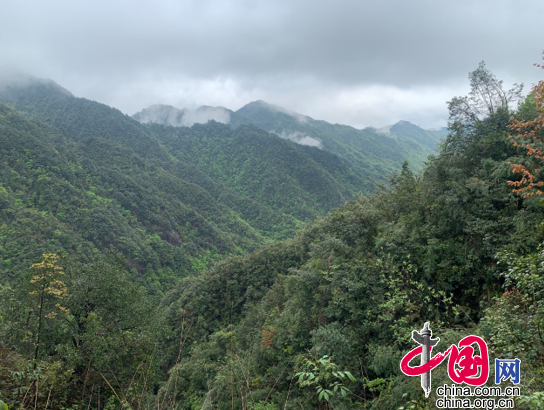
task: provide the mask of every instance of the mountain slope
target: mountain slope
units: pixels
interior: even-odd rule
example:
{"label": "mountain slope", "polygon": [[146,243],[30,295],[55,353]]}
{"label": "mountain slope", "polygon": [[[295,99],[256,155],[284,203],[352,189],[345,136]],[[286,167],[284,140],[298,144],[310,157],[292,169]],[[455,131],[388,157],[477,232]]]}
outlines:
{"label": "mountain slope", "polygon": [[[265,141],[263,133],[256,129],[243,131],[255,135],[244,139],[238,138],[236,144],[236,155],[252,159],[245,169],[223,162],[222,171],[209,165],[220,158],[220,146],[226,141],[223,137],[232,132],[228,127],[218,128],[212,124],[204,125],[194,131],[187,131],[183,141],[190,141],[193,137],[199,141],[207,140],[209,153],[196,148],[187,155],[179,154],[184,147],[176,147],[178,157],[172,155],[173,145],[167,146],[169,138],[164,135],[174,131],[141,124],[117,110],[98,103],[58,92],[56,88],[51,87],[49,94],[35,96],[31,90],[37,85],[30,82],[26,87],[12,88],[10,103],[28,116],[42,120],[61,130],[66,137],[77,141],[98,136],[132,149],[143,158],[183,178],[195,178],[194,170],[185,175],[189,164],[194,165],[203,178],[207,177],[222,184],[226,183],[226,189],[233,189],[237,194],[267,206],[274,204],[274,210],[303,219],[312,218],[325,213],[361,192],[365,191],[365,181],[331,155],[304,148],[273,136],[266,144],[268,150],[266,154],[259,148]],[[204,117],[215,116],[224,109],[209,107],[202,107],[194,112]],[[269,188],[256,191],[255,178],[262,175],[269,176],[269,180],[265,181],[258,177]],[[308,165],[304,177],[299,170],[297,176],[289,174],[297,170],[289,162]],[[174,107],[161,106],[154,115],[172,115]],[[253,187],[245,188],[233,182],[235,179],[243,184],[254,183]],[[248,172],[251,167],[252,176],[243,175],[238,172]],[[296,158],[288,159],[289,154],[296,152]],[[281,203],[286,198],[285,193],[291,202]],[[0,101],[4,98],[0,92]],[[300,201],[293,196],[300,196]],[[221,196],[229,196],[224,192]],[[297,205],[293,201],[302,202]]]}
{"label": "mountain slope", "polygon": [[[419,170],[429,154],[434,153],[442,134],[424,130],[406,121],[401,121],[383,132],[372,128],[361,130],[348,126],[318,121],[306,116],[289,111],[262,101],[256,101],[246,105],[235,112],[219,107],[214,109],[224,113],[220,122],[229,123],[235,130],[238,126],[251,124],[267,132],[274,133],[284,139],[288,139],[300,145],[314,146],[336,155],[357,174],[361,176],[360,191],[368,194],[373,191],[377,183],[386,181],[387,175],[398,172],[403,162],[407,159],[415,169]],[[164,125],[183,126],[194,123],[186,110],[180,110],[170,106],[152,106],[132,116],[142,122],[150,122]],[[200,116],[200,122],[206,123],[208,116]],[[212,107],[201,107],[202,110],[210,110]]]}
{"label": "mountain slope", "polygon": [[411,139],[423,146],[433,150],[437,148],[437,142],[448,135],[446,131],[431,131],[425,130],[407,121],[400,121],[389,128],[389,133]]}
{"label": "mountain slope", "polygon": [[261,202],[272,209],[287,213],[303,220],[324,214],[331,209],[342,204],[352,197],[361,184],[361,178],[354,173],[336,156],[313,147],[302,146],[267,133],[255,127],[242,125],[234,130],[228,126],[213,122],[206,125],[196,125],[191,128],[175,128],[156,125],[151,128],[169,152],[183,163],[190,163],[214,180],[243,196]]}
{"label": "mountain slope", "polygon": [[385,176],[398,171],[402,163],[407,160],[419,169],[426,158],[437,146],[438,138],[434,138],[433,145],[433,135],[411,124],[413,128],[418,129],[429,137],[423,144],[421,139],[414,138],[401,127],[397,127],[394,133],[390,135],[384,135],[371,128],[359,130],[349,126],[337,124],[332,124],[295,113],[290,112],[262,101],[257,101],[248,104],[237,111],[232,117],[231,122],[233,126],[249,122],[267,131],[286,134],[299,133],[321,142],[322,148],[338,155],[356,170],[367,176],[383,181]]}
{"label": "mountain slope", "polygon": [[[485,122],[468,144],[459,145],[454,156],[447,147],[430,161],[421,177],[416,177],[406,165],[389,187],[368,199],[361,198],[350,202],[309,226],[293,239],[266,247],[250,255],[225,261],[199,276],[187,278],[162,300],[169,324],[193,348],[179,352],[175,337],[164,347],[174,370],[158,397],[175,397],[181,404],[206,403],[210,396],[217,405],[240,407],[245,400],[282,408],[287,402],[294,408],[322,409],[325,403],[315,390],[295,382],[302,379],[299,372],[309,372],[315,378],[327,375],[338,384],[348,384],[352,395],[329,394],[336,408],[354,409],[358,408],[397,409],[411,401],[426,406],[418,378],[409,378],[399,372],[400,359],[414,347],[410,334],[428,321],[444,345],[443,350],[470,334],[483,335],[489,346],[490,356],[524,354],[537,371],[528,366],[526,371],[535,374],[542,371],[533,349],[518,347],[521,339],[535,340],[537,333],[527,326],[535,315],[526,307],[536,299],[523,299],[514,285],[539,271],[534,262],[540,260],[533,253],[527,265],[516,265],[505,274],[505,269],[520,255],[542,250],[543,232],[538,228],[544,214],[537,198],[521,198],[513,193],[506,182],[513,178],[509,163],[524,159],[525,153],[511,144],[508,135],[508,113],[500,112]],[[443,366],[433,373],[433,384],[452,383]],[[357,380],[352,383],[332,373],[332,362],[339,371],[350,371]],[[479,319],[494,311],[494,327]],[[504,340],[505,329],[515,329],[511,339]],[[457,136],[453,134],[446,143],[454,145]],[[251,386],[246,390],[247,374],[251,375]],[[501,287],[505,275],[509,287]],[[172,389],[174,376],[180,383]],[[241,391],[235,399],[230,391]],[[325,379],[325,388],[334,383]],[[209,295],[214,295],[213,303],[209,303]],[[187,333],[187,323],[194,324]]]}
{"label": "mountain slope", "polygon": [[[2,106],[2,172],[0,176],[4,199],[3,274],[12,275],[29,266],[31,260],[46,252],[65,250],[83,258],[94,252],[104,253],[110,247],[123,253],[130,268],[149,286],[164,290],[174,280],[200,269],[220,258],[254,249],[269,241],[289,237],[302,226],[302,221],[322,215],[351,198],[359,189],[360,179],[332,154],[286,141],[254,127],[240,127],[237,131],[216,122],[185,128],[144,125],[108,106],[74,96],[53,82],[26,76],[23,81],[1,83],[0,98],[18,111]],[[36,243],[23,243],[28,231],[36,231]],[[16,233],[12,242],[5,234],[12,230]],[[29,224],[27,228],[17,229],[22,220]]]}
{"label": "mountain slope", "polygon": [[0,152],[1,222],[0,248],[2,257],[1,276],[11,275],[29,266],[30,261],[44,253],[63,250],[87,258],[95,251],[104,252],[111,247],[125,254],[128,265],[141,274],[143,281],[164,288],[169,282],[192,272],[220,255],[231,254],[254,248],[266,241],[261,233],[226,206],[215,201],[204,188],[188,182],[141,158],[132,151],[108,140],[97,137],[75,142],[68,140],[56,130],[42,123],[25,120],[7,106],[0,104]]}

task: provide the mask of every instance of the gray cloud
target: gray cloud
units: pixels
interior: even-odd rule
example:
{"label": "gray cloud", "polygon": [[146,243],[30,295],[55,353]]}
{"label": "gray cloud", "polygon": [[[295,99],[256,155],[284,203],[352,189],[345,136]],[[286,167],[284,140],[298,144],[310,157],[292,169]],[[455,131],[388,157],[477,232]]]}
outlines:
{"label": "gray cloud", "polygon": [[322,147],[321,141],[317,139],[303,133],[299,132],[288,132],[285,130],[280,131],[282,132],[270,131],[281,137],[279,138],[287,139],[301,145],[313,146],[318,148]]}
{"label": "gray cloud", "polygon": [[155,104],[135,114],[133,117],[141,123],[157,123],[176,127],[178,126],[182,126],[183,117],[186,111],[185,109],[181,110],[169,105]]}
{"label": "gray cloud", "polygon": [[10,99],[10,94],[9,87],[21,88],[25,88],[31,85],[39,84],[45,86],[53,87],[64,94],[69,96],[73,96],[69,91],[61,87],[50,79],[46,79],[38,78],[8,65],[0,66],[0,90],[5,98]]}
{"label": "gray cloud", "polygon": [[187,110],[183,116],[181,125],[190,127],[196,123],[206,123],[212,120],[222,123],[227,124],[230,122],[230,113],[225,109],[221,107],[212,107],[204,106],[194,110]]}
{"label": "gray cloud", "polygon": [[155,104],[135,114],[133,117],[142,123],[158,123],[178,127],[182,126],[186,127],[190,127],[196,123],[204,124],[212,120],[226,124],[230,123],[230,115],[229,111],[221,107],[214,107],[204,106],[200,107],[195,110],[185,109],[179,109],[169,105]]}
{"label": "gray cloud", "polygon": [[444,124],[447,117],[445,100],[466,92],[468,72],[476,68],[481,60],[506,83],[519,82],[530,83],[539,79],[540,72],[531,66],[538,61],[543,44],[541,17],[544,13],[544,3],[536,0],[461,0],[454,2],[419,0],[409,2],[402,0],[373,1],[347,0],[335,2],[314,0],[256,2],[251,0],[117,1],[75,2],[52,0],[47,2],[29,1],[4,4],[0,14],[0,57],[38,76],[51,78],[77,95],[110,104],[130,114],[156,102],[193,108],[202,105],[220,105],[234,110],[252,100],[261,99],[315,118],[357,126],[382,125],[404,119],[426,126]]}

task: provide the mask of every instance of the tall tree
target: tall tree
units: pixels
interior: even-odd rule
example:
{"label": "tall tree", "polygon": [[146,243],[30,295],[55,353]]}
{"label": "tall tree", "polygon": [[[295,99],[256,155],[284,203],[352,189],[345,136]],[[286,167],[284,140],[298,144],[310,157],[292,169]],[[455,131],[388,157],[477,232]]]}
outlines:
{"label": "tall tree", "polygon": [[503,80],[498,80],[492,72],[486,68],[485,63],[482,61],[476,70],[469,73],[470,86],[471,90],[467,96],[453,98],[447,103],[450,114],[448,124],[450,134],[445,148],[451,152],[462,150],[472,142],[477,134],[481,134],[481,127],[487,122],[488,118],[492,118],[499,114],[510,114],[519,104],[522,99],[522,93],[523,85],[516,84],[509,90],[503,89]]}
{"label": "tall tree", "polygon": [[460,121],[466,124],[475,123],[502,110],[511,110],[512,106],[520,101],[523,85],[514,84],[512,88],[508,90],[503,90],[503,81],[497,79],[491,71],[486,68],[485,62],[481,61],[477,69],[469,73],[469,77],[471,90],[467,96],[461,97],[455,97],[447,104],[450,112],[450,122]]}
{"label": "tall tree", "polygon": [[65,283],[59,278],[64,275],[63,268],[58,265],[58,255],[54,254],[44,254],[42,260],[32,265],[34,275],[30,278],[30,283],[33,289],[28,293],[38,298],[36,311],[38,320],[36,335],[34,359],[34,368],[38,359],[44,319],[54,319],[57,315],[59,311],[65,314],[69,314],[69,309],[62,306],[57,301],[67,296],[67,288]]}

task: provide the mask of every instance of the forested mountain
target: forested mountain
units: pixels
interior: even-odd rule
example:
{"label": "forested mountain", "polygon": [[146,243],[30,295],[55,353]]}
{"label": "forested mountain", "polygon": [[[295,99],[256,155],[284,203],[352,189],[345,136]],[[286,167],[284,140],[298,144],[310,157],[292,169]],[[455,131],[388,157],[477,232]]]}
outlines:
{"label": "forested mountain", "polygon": [[411,139],[427,149],[436,149],[437,145],[437,140],[447,137],[447,129],[433,131],[425,130],[407,121],[399,121],[393,125],[377,130],[380,133],[384,133],[388,135],[398,136]]}
{"label": "forested mountain", "polygon": [[[537,408],[542,404],[544,346],[540,329],[544,326],[542,224],[544,213],[538,191],[541,185],[536,169],[541,168],[536,148],[544,119],[544,85],[540,84],[519,108],[519,90],[507,91],[483,65],[471,74],[472,98],[458,96],[450,101],[450,130],[437,155],[430,157],[421,174],[413,173],[407,163],[370,197],[359,197],[343,203],[361,182],[358,172],[345,167],[348,161],[320,148],[293,143],[254,126],[212,122],[185,127],[140,123],[107,106],[75,97],[51,82],[41,81],[0,88],[0,95],[10,106],[0,103],[0,399],[12,408],[32,409],[241,409],[246,410],[435,408],[436,395],[425,398],[418,378],[400,374],[399,360],[415,346],[409,335],[429,321],[441,352],[471,333],[486,338],[491,358],[521,358],[523,395],[515,403],[522,410]],[[393,146],[404,132],[416,146],[432,145],[432,136],[404,122],[368,135],[390,140]],[[444,363],[432,372],[433,387],[450,383]],[[322,214],[335,205],[339,207],[301,228],[301,220]],[[387,154],[391,164],[400,159]]]}
{"label": "forested mountain", "polygon": [[[10,82],[4,79],[0,88],[0,99],[18,111],[2,106],[1,184],[4,200],[2,247],[3,258],[0,273],[14,277],[42,253],[64,251],[88,256],[91,251],[103,252],[110,247],[122,252],[128,264],[148,286],[153,282],[157,292],[168,287],[171,282],[192,272],[225,255],[238,253],[257,248],[268,241],[289,236],[299,229],[301,221],[321,215],[345,202],[360,190],[361,179],[334,156],[314,148],[304,147],[246,126],[234,130],[215,122],[184,129],[143,125],[114,109],[95,102],[75,97],[51,81],[38,79],[18,73]],[[33,241],[28,241],[29,232],[35,232]]]}
{"label": "forested mountain", "polygon": [[30,261],[44,253],[64,251],[88,259],[95,252],[103,252],[111,246],[125,255],[128,266],[133,268],[147,284],[166,281],[159,288],[167,287],[170,282],[191,272],[211,257],[253,248],[264,241],[264,237],[232,210],[214,200],[206,190],[186,181],[150,162],[145,161],[131,150],[103,138],[93,137],[76,142],[69,140],[55,129],[42,123],[25,120],[12,109],[1,104],[1,137],[0,161],[3,165],[0,174],[2,202],[1,228],[2,277],[10,276],[14,278],[29,266]]}
{"label": "forested mountain", "polygon": [[155,125],[149,126],[163,146],[167,148],[170,154],[184,164],[189,164],[214,180],[243,196],[259,202],[278,212],[284,212],[302,220],[307,220],[318,215],[324,215],[327,211],[344,203],[356,193],[361,192],[366,180],[353,171],[336,156],[313,147],[302,146],[277,137],[252,126],[242,125],[234,129],[227,125],[211,122],[206,125],[197,124],[190,128],[178,128]]}
{"label": "forested mountain", "polygon": [[[359,130],[349,126],[337,124],[332,124],[289,111],[262,101],[258,101],[247,104],[232,115],[231,122],[233,126],[249,122],[267,131],[276,133],[285,137],[297,140],[308,137],[312,140],[317,140],[321,148],[336,154],[356,170],[367,176],[371,176],[374,181],[384,181],[386,175],[399,171],[400,167],[405,160],[409,162],[419,170],[427,156],[433,153],[437,146],[442,135],[438,133],[429,132],[407,122],[401,122],[412,125],[410,132],[404,132],[407,127],[397,126],[388,133],[379,133],[373,128],[367,128]],[[426,141],[422,144],[421,138],[414,138],[415,134],[414,129],[427,136]]]}
{"label": "forested mountain", "polygon": [[233,128],[250,123],[265,131],[276,134],[282,138],[293,141],[300,145],[313,146],[335,154],[354,171],[363,176],[363,192],[368,195],[374,190],[377,184],[386,181],[386,176],[399,170],[404,161],[409,161],[416,170],[420,170],[426,157],[434,152],[441,138],[445,136],[445,132],[426,131],[406,121],[401,121],[382,132],[371,127],[361,130],[348,126],[318,121],[306,116],[260,101],[256,101],[246,105],[235,112],[219,107],[212,111],[210,107],[202,107],[192,113],[169,106],[152,106],[132,116],[141,122],[175,126],[191,125],[199,112],[200,122],[218,118],[221,122],[230,124]]}
{"label": "forested mountain", "polygon": [[[521,179],[512,174],[511,163],[524,163],[531,168],[537,167],[509,138],[510,115],[514,113],[515,93],[492,95],[501,84],[482,67],[474,74],[492,103],[481,101],[489,110],[480,118],[475,106],[457,107],[452,102],[452,128],[439,154],[431,158],[421,177],[414,175],[406,164],[391,180],[391,186],[378,191],[372,198],[354,200],[311,225],[293,239],[220,264],[202,275],[184,279],[162,302],[172,334],[164,349],[171,367],[169,380],[159,393],[159,399],[172,398],[183,408],[232,408],[279,409],[289,408],[396,409],[403,408],[434,409],[437,397],[433,391],[429,400],[423,396],[419,377],[410,378],[400,373],[399,364],[404,354],[414,347],[409,335],[430,320],[434,335],[441,337],[439,352],[471,333],[483,336],[489,345],[491,358],[521,358],[525,396],[517,401],[518,408],[535,409],[543,383],[544,345],[537,327],[544,325],[542,313],[542,239],[541,225],[544,213],[536,196],[524,198],[513,193],[507,181]],[[531,96],[516,114],[518,119],[532,120],[538,116]],[[451,384],[444,366],[433,371],[433,385]],[[457,108],[473,113],[470,120],[457,118]],[[184,342],[182,351],[175,335],[181,336]]]}
{"label": "forested mountain", "polygon": [[[114,109],[98,103],[75,97],[51,81],[39,80],[27,75],[22,80],[0,89],[0,99],[12,105],[23,115],[46,122],[59,130],[69,139],[79,141],[94,137],[100,137],[131,149],[142,158],[182,178],[214,192],[216,199],[232,196],[231,188],[262,203],[275,203],[276,210],[303,219],[323,215],[332,208],[343,203],[355,194],[366,191],[365,186],[370,185],[368,177],[361,176],[340,162],[335,155],[288,142],[253,127],[227,128],[211,123],[197,126],[189,130],[143,125]],[[211,112],[212,117],[217,110],[211,107],[201,107],[196,113]],[[237,212],[244,212],[248,205],[235,207]],[[256,185],[263,186],[258,195],[254,193]],[[219,190],[218,185],[226,184],[227,189]],[[223,144],[230,140],[230,148]],[[198,144],[210,145],[205,149]],[[243,184],[254,184],[250,188]]]}

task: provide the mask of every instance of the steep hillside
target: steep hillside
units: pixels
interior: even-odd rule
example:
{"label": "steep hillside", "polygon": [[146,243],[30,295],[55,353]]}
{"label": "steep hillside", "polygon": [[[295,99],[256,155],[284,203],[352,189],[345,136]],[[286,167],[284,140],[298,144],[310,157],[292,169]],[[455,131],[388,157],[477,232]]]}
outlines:
{"label": "steep hillside", "polygon": [[[544,328],[544,239],[541,188],[540,125],[544,118],[544,83],[539,83],[523,104],[513,111],[518,92],[498,92],[503,84],[481,66],[471,74],[472,99],[454,98],[450,106],[451,132],[418,176],[407,164],[370,198],[358,197],[308,224],[287,241],[273,241],[299,228],[300,220],[277,211],[320,213],[359,178],[345,171],[343,160],[322,149],[297,144],[250,125],[231,126],[214,122],[183,127],[139,123],[107,107],[77,99],[49,82],[38,81],[28,93],[12,87],[6,95],[24,114],[0,103],[0,399],[12,408],[57,409],[242,409],[246,410],[313,409],[432,409],[439,398],[436,387],[453,382],[447,370],[473,371],[478,351],[447,349],[470,334],[484,338],[489,356],[479,344],[479,356],[483,359],[519,359],[522,396],[507,400],[521,410],[535,409],[542,402],[544,350],[540,329]],[[411,335],[426,322],[439,339],[438,351],[447,351],[450,359],[432,370],[433,389],[425,396],[419,378],[402,375],[399,363],[408,352],[418,352]],[[395,142],[400,132],[411,133],[410,143],[419,146],[432,143],[432,137],[405,122],[376,132]],[[85,127],[102,120],[118,130],[101,138]],[[492,371],[486,386],[496,386]]]}
{"label": "steep hillside", "polygon": [[[303,147],[270,135],[267,142],[263,132],[255,128],[237,131],[234,139],[227,136],[234,135],[232,130],[212,124],[205,124],[190,131],[180,131],[185,135],[178,141],[169,134],[179,132],[174,128],[162,128],[141,124],[117,110],[101,104],[72,96],[50,81],[43,87],[41,80],[29,77],[24,84],[18,83],[10,87],[6,97],[0,90],[0,100],[5,100],[26,116],[44,121],[58,129],[69,139],[80,141],[93,137],[100,137],[129,148],[141,157],[184,179],[199,184],[211,185],[216,184],[213,190],[215,200],[236,194],[265,206],[273,206],[274,213],[278,212],[293,216],[298,219],[307,219],[322,215],[361,192],[367,192],[368,180],[357,175],[332,155]],[[192,113],[191,121],[213,118],[218,118],[222,109],[202,107]],[[159,109],[162,121],[169,115],[183,121],[189,110],[179,119],[180,112],[162,105]],[[227,140],[232,142],[230,150],[235,162],[229,164],[229,159],[222,154]],[[217,184],[224,184],[224,190],[218,189]],[[243,168],[240,162],[243,156],[245,164]],[[199,144],[207,144],[206,151]],[[242,212],[242,207],[238,206],[236,212]],[[267,230],[274,231],[269,223]],[[151,116],[149,109],[146,115]]]}
{"label": "steep hillside", "polygon": [[[62,250],[83,255],[95,249],[102,253],[110,247],[125,254],[128,265],[145,282],[154,282],[157,289],[166,289],[172,281],[204,267],[222,257],[254,249],[270,241],[289,237],[302,227],[302,221],[317,217],[344,203],[362,190],[363,181],[332,154],[284,140],[254,127],[243,126],[235,130],[214,121],[189,128],[178,128],[142,124],[114,109],[99,103],[76,97],[53,82],[21,74],[14,78],[1,80],[0,98],[18,111],[2,106],[3,167],[0,182],[4,188],[6,210],[3,217],[19,212],[33,214],[32,218],[11,218],[3,229],[15,231],[15,241],[3,236],[4,255],[2,273],[12,276],[43,253]],[[23,243],[28,231],[36,231],[36,243]],[[21,231],[12,227],[24,220],[30,225]]]}
{"label": "steep hillside", "polygon": [[251,123],[269,132],[274,132],[287,138],[310,138],[319,142],[322,148],[338,155],[356,170],[375,181],[384,181],[386,176],[399,170],[403,162],[407,159],[418,170],[429,154],[433,153],[438,144],[439,138],[411,124],[414,128],[427,135],[431,139],[423,144],[417,138],[413,138],[413,133],[405,133],[403,127],[398,127],[394,133],[387,135],[370,128],[359,130],[349,126],[337,124],[332,124],[295,113],[286,110],[262,101],[257,101],[248,104],[237,111],[232,115],[231,122],[233,126],[243,123]]}
{"label": "steep hillside", "polygon": [[[391,180],[391,187],[376,194],[373,198],[352,201],[306,229],[292,240],[264,248],[253,254],[223,262],[201,276],[188,278],[163,299],[170,326],[183,334],[186,345],[179,360],[178,340],[164,344],[172,366],[169,381],[158,395],[160,400],[171,397],[184,404],[214,402],[237,408],[246,400],[276,408],[327,408],[329,403],[340,409],[396,409],[408,403],[416,408],[426,408],[437,400],[433,390],[430,401],[423,396],[419,378],[409,378],[399,372],[400,358],[415,346],[409,335],[430,320],[434,335],[441,337],[440,352],[470,334],[485,336],[492,357],[522,357],[531,364],[522,369],[534,383],[529,389],[533,393],[541,389],[542,351],[537,333],[529,330],[543,321],[532,314],[531,306],[543,296],[530,296],[533,289],[542,292],[542,279],[528,287],[525,281],[537,273],[536,261],[542,261],[542,231],[537,228],[544,215],[537,199],[515,196],[506,182],[513,177],[509,163],[524,160],[524,153],[512,145],[507,134],[508,112],[500,112],[467,131],[471,141],[457,146],[458,135],[450,135],[442,152],[431,160],[422,177],[416,177],[407,166]],[[433,385],[451,384],[444,364],[433,372]],[[353,382],[339,373],[348,371],[356,377]],[[329,398],[323,398],[318,387],[329,390]],[[339,385],[349,388],[350,394],[341,395]],[[501,287],[504,275],[508,278],[507,292]],[[320,379],[311,385],[300,381]],[[505,273],[506,266],[515,268]]]}
{"label": "steep hillside", "polygon": [[103,138],[95,137],[76,142],[68,140],[58,130],[39,122],[25,120],[6,105],[0,105],[0,161],[3,165],[0,170],[2,232],[0,245],[2,257],[0,272],[2,277],[15,275],[27,268],[33,259],[47,252],[65,251],[84,259],[90,257],[94,251],[104,252],[111,247],[125,255],[128,265],[141,275],[140,280],[163,289],[172,281],[204,266],[214,258],[251,249],[265,242],[265,238],[238,214],[212,198],[205,189],[188,182],[141,158],[131,150]]}
{"label": "steep hillside", "polygon": [[425,130],[407,121],[400,121],[389,128],[389,133],[411,139],[420,144],[420,145],[429,149],[436,150],[438,141],[447,137],[447,130],[437,131],[431,131]]}
{"label": "steep hillside", "polygon": [[182,163],[192,165],[215,181],[222,184],[243,196],[260,202],[274,210],[292,215],[298,219],[305,220],[324,214],[331,209],[344,203],[356,193],[362,191],[363,179],[347,167],[337,156],[313,147],[302,146],[270,134],[252,126],[241,126],[233,130],[227,125],[212,122],[205,125],[178,128],[155,125],[150,128],[172,155]]}

